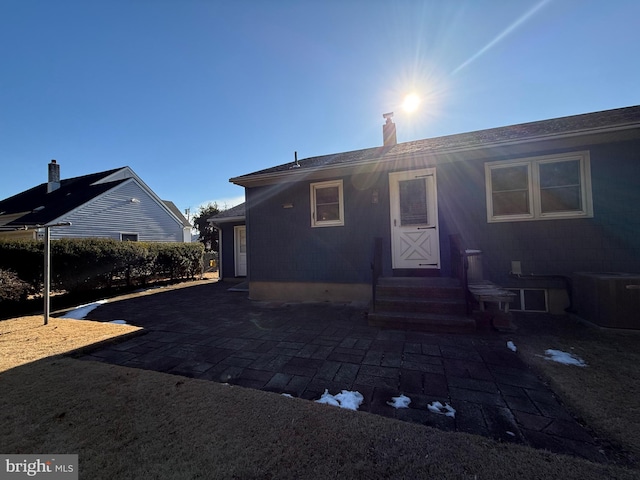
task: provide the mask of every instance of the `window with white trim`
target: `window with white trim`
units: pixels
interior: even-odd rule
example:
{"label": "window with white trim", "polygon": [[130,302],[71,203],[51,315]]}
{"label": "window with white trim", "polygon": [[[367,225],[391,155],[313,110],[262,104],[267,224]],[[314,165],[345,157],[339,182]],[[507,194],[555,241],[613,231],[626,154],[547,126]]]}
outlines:
{"label": "window with white trim", "polygon": [[548,312],[548,293],[546,289],[527,289],[529,288],[517,289],[507,288],[507,290],[516,294],[510,306],[509,310],[515,311],[532,312]]}
{"label": "window with white trim", "polygon": [[485,164],[485,175],[487,191],[487,222],[502,222],[587,217],[593,217],[589,151],[571,153],[521,159],[516,161],[506,161],[490,162]]}
{"label": "window with white trim", "polygon": [[310,184],[311,208],[311,227],[340,226],[344,225],[343,180],[336,180],[334,181],[320,182]]}

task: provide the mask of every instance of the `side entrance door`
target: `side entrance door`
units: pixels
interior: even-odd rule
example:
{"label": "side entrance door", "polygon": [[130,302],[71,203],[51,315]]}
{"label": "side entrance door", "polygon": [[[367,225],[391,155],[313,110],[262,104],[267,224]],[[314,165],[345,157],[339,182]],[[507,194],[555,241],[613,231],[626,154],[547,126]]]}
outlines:
{"label": "side entrance door", "polygon": [[247,264],[246,241],[246,226],[234,226],[234,248],[235,270],[235,277],[247,276]]}
{"label": "side entrance door", "polygon": [[437,205],[436,176],[435,168],[389,173],[391,238],[392,248],[392,265],[394,269],[440,269],[440,262]]}

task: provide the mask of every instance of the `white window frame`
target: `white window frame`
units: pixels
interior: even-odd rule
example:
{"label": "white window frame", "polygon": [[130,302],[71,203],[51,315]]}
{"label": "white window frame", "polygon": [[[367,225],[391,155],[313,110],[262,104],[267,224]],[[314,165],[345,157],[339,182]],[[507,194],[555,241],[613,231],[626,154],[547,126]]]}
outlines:
{"label": "white window frame", "polygon": [[[330,181],[318,182],[310,184],[310,196],[311,218],[311,227],[323,227],[344,226],[344,207],[343,184],[343,179]],[[339,203],[339,219],[335,220],[316,220],[316,191],[325,188],[331,188],[333,187],[338,187]]]}
{"label": "white window frame", "polygon": [[[588,218],[593,217],[593,210],[589,151],[567,153],[525,158],[512,161],[498,161],[485,163],[487,221],[490,223],[503,222],[528,221],[577,218]],[[583,210],[575,211],[566,211],[543,213],[541,203],[539,166],[543,164],[579,160],[580,170],[581,204]],[[528,174],[529,213],[523,214],[493,215],[493,194],[491,173],[494,169],[527,165]]]}
{"label": "white window frame", "polygon": [[[548,291],[547,289],[533,288],[507,288],[508,291],[515,293],[518,297],[520,304],[520,308],[518,309],[513,306],[508,307],[510,311],[533,312],[541,312],[545,313],[549,311],[549,304]],[[525,291],[539,291],[543,292],[544,296],[544,310],[540,310],[528,309],[526,304],[525,297]]]}

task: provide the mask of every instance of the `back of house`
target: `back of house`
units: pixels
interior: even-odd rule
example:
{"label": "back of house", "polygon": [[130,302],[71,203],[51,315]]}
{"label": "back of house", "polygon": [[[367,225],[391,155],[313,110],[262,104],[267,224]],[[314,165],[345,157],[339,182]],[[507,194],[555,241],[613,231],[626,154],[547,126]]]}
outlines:
{"label": "back of house", "polygon": [[371,301],[374,244],[380,245],[378,262],[381,277],[460,277],[461,259],[466,258],[476,274],[518,294],[512,308],[562,313],[585,294],[573,292],[573,283],[588,284],[597,281],[586,275],[614,272],[622,280],[619,301],[638,302],[639,290],[626,287],[640,283],[640,146],[640,106],[624,108],[396,144],[395,127],[389,115],[383,129],[383,146],[299,160],[230,179],[245,188],[247,272],[251,299],[295,301]]}

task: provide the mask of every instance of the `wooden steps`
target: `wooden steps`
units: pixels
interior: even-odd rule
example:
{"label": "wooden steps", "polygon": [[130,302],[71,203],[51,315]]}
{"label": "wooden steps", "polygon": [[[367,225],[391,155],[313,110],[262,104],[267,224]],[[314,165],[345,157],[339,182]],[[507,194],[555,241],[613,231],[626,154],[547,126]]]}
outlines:
{"label": "wooden steps", "polygon": [[422,278],[398,277],[380,278],[376,290],[376,300],[368,315],[369,325],[380,327],[446,333],[467,333],[475,331],[476,325],[474,320],[466,315],[465,292],[456,279],[436,277]]}

